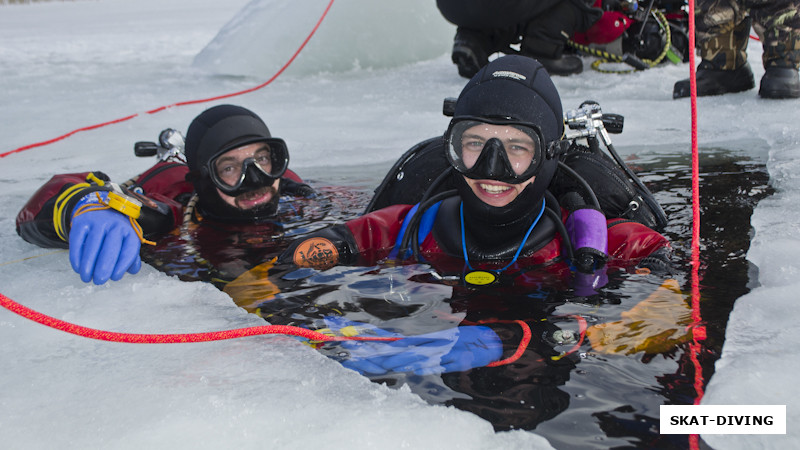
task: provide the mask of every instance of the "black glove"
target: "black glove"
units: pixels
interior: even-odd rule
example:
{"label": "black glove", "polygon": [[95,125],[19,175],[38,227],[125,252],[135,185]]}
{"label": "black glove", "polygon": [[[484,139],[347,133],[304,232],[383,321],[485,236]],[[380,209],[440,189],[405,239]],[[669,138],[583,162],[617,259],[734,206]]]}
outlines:
{"label": "black glove", "polygon": [[306,184],[297,182],[291,179],[283,178],[281,181],[281,195],[290,195],[298,197],[312,197],[316,195],[316,193],[313,188]]}

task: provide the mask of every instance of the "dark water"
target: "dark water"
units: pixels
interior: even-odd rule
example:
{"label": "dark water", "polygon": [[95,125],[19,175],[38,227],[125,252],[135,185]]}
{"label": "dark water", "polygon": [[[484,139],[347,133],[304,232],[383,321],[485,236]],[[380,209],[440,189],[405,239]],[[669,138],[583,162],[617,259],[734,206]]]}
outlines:
{"label": "dark water", "polygon": [[[536,428],[536,432],[547,437],[555,448],[688,448],[688,436],[658,434],[659,418],[658,406],[662,404],[692,404],[697,395],[693,383],[697,373],[688,345],[684,344],[669,352],[654,356],[639,354],[619,359],[590,354],[577,366],[576,375],[564,386],[572,395],[570,407],[562,414]],[[772,193],[764,164],[720,148],[701,148],[700,166],[701,262],[699,273],[701,295],[699,311],[708,333],[697,355],[705,385],[713,374],[715,362],[720,356],[729,314],[736,299],[749,292],[756,280],[755,268],[745,258],[751,238],[750,218],[757,202]],[[670,155],[661,154],[630,162],[663,206],[669,217],[669,224],[664,233],[672,242],[676,265],[683,270],[678,278],[684,293],[690,293],[691,197],[691,163],[688,155]],[[628,279],[619,292],[630,292],[632,288]]]}
{"label": "dark water", "polygon": [[[756,203],[770,193],[764,164],[723,148],[701,148],[701,222],[700,315],[708,333],[693,361],[689,345],[692,336],[686,327],[690,322],[691,167],[688,154],[672,155],[662,152],[629,161],[667,211],[669,223],[664,233],[674,245],[676,290],[663,288],[664,278],[625,272],[610,273],[608,283],[593,295],[580,295],[543,274],[535,289],[473,290],[455,288],[435,278],[427,265],[334,268],[323,272],[308,270],[269,272],[281,279],[264,292],[260,313],[273,323],[322,325],[321,317],[332,312],[408,335],[432,332],[487,315],[505,320],[523,319],[534,324],[530,355],[511,365],[432,376],[401,374],[373,377],[373,381],[397,387],[407,385],[429,403],[450,405],[476,414],[491,422],[497,430],[527,429],[546,437],[555,448],[689,448],[688,436],[658,434],[660,404],[692,404],[697,396],[694,381],[698,369],[707,384],[721,351],[728,317],[735,300],[750,290],[753,270],[745,258],[750,238],[750,217]],[[298,205],[314,212],[316,220],[297,219],[270,236],[280,241],[360,214],[388,166],[332,170],[304,176],[347,188],[341,189],[316,185],[332,202]],[[610,322],[607,332],[627,336],[617,351],[598,351],[585,338],[579,346],[553,342],[554,331],[568,330],[580,335],[582,321],[592,330]],[[155,250],[149,261],[161,260],[161,270],[208,282],[221,275],[202,270],[186,275],[194,256],[187,253],[181,261],[166,264]],[[236,248],[248,249],[242,268],[248,269],[274,255],[277,247],[246,240]],[[637,335],[655,331],[668,329],[668,339],[651,339],[646,351],[634,351]],[[640,310],[655,293],[666,293],[665,308]],[[172,245],[186,245],[185,236],[174,235]],[[340,350],[333,347],[320,349],[334,358]],[[259,301],[236,301],[252,309]],[[656,327],[641,330],[641,322]]]}
{"label": "dark water", "polygon": [[[452,405],[478,414],[493,423],[498,430],[519,428],[530,429],[547,438],[555,448],[689,448],[688,435],[659,435],[659,406],[663,404],[692,404],[697,395],[694,385],[696,370],[687,341],[658,354],[602,354],[584,343],[568,362],[537,368],[535,363],[520,369],[521,373],[496,368],[433,376],[404,375],[376,377],[374,381],[397,386],[404,384],[431,403]],[[764,163],[720,148],[701,148],[700,173],[701,228],[700,313],[708,334],[697,355],[704,384],[709,381],[722,348],[728,316],[736,299],[749,291],[754,269],[745,258],[751,235],[750,217],[757,202],[771,193]],[[376,323],[410,334],[422,332],[442,317],[441,310],[465,309],[461,306],[453,307],[453,293],[440,285],[409,282],[410,268],[384,269],[378,273],[344,268],[323,281],[327,287],[317,300],[319,304],[340,306],[350,310],[345,315],[354,320]],[[691,165],[689,154],[673,155],[661,153],[629,161],[667,211],[670,222],[663,233],[672,241],[684,308],[678,308],[680,318],[690,315]],[[618,272],[595,299],[576,298],[564,293],[539,292],[538,307],[530,307],[530,297],[508,295],[493,299],[493,309],[506,308],[523,317],[539,314],[547,316],[581,315],[591,324],[619,320],[623,311],[629,310],[658,288],[659,279]],[[466,296],[454,301],[460,305],[482,299]],[[484,386],[492,383],[505,385],[502,390]],[[526,307],[515,309],[513,305],[525,302]],[[508,398],[495,397],[501,390]],[[416,321],[408,326],[408,316]]]}

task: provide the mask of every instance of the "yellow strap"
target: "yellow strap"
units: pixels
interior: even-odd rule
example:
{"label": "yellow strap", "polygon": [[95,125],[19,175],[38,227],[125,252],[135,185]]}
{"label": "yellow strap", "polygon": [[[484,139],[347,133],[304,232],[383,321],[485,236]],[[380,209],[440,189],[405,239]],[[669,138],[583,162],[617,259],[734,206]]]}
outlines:
{"label": "yellow strap", "polygon": [[[88,212],[109,209],[117,209],[104,202],[101,196],[96,191],[97,203],[89,203],[78,208],[73,215],[73,219],[81,214]],[[156,243],[148,240],[143,237],[143,230],[136,220],[130,215],[122,212],[128,217],[133,228],[138,237],[143,244],[156,245]]]}
{"label": "yellow strap", "polygon": [[100,186],[105,186],[105,182],[90,172],[86,177],[87,182],[75,184],[67,189],[57,197],[54,207],[53,216],[54,228],[59,238],[66,242],[68,240],[66,234],[65,225],[62,220],[62,217],[64,217],[63,210],[72,198],[76,195],[82,192],[85,188],[89,188],[93,184]]}
{"label": "yellow strap", "polygon": [[[637,71],[637,69],[613,70],[599,68],[602,64],[611,63],[622,63],[623,59],[621,55],[616,55],[606,51],[579,44],[569,39],[568,44],[572,47],[591,55],[602,58],[594,61],[591,65],[592,69],[604,73],[628,74]],[[657,10],[653,10],[652,12],[656,18],[656,22],[665,33],[665,44],[660,53],[655,60],[641,59],[650,67],[655,67],[670,53],[671,45],[671,32],[667,18],[663,13]]]}
{"label": "yellow strap", "polygon": [[63,209],[68,204],[70,199],[76,195],[82,192],[84,188],[90,187],[90,183],[80,183],[72,186],[67,189],[61,194],[57,198],[54,206],[53,215],[54,228],[59,238],[66,242],[67,240],[66,231],[64,227],[65,225],[62,221]]}
{"label": "yellow strap", "polygon": [[136,199],[119,194],[112,191],[108,193],[108,206],[134,219],[138,219],[141,212],[141,203]]}

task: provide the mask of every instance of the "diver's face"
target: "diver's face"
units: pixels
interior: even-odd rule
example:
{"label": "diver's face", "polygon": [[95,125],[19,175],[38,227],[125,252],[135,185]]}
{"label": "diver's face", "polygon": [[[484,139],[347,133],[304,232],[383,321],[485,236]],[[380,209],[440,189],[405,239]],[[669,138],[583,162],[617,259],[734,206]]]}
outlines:
{"label": "diver's face", "polygon": [[510,167],[516,176],[520,176],[526,173],[541,153],[538,137],[532,129],[527,133],[516,126],[479,123],[463,131],[460,137],[460,155],[465,169],[473,169],[478,159],[483,152],[490,139],[495,139],[500,141]]}
{"label": "diver's face", "polygon": [[[244,210],[249,210],[268,203],[277,196],[279,191],[280,180],[278,177],[271,186],[266,186],[234,197],[227,195],[217,188],[217,192],[222,200],[226,203],[237,208]],[[228,167],[241,168],[244,160],[248,158],[254,158],[258,161],[265,160],[264,164],[268,164],[269,157],[261,157],[263,152],[269,152],[268,147],[263,143],[254,143],[235,148],[221,155],[216,162],[218,170],[224,170]]]}
{"label": "diver's face", "polygon": [[[515,172],[522,173],[530,164],[535,146],[529,135],[512,126],[484,124],[467,129],[462,138],[464,165],[468,168],[472,167],[489,139],[496,138],[502,142]],[[510,203],[530,184],[536,179],[535,175],[519,184],[512,184],[490,179],[473,179],[463,176],[467,183],[478,198],[485,203],[494,207],[503,207]]]}

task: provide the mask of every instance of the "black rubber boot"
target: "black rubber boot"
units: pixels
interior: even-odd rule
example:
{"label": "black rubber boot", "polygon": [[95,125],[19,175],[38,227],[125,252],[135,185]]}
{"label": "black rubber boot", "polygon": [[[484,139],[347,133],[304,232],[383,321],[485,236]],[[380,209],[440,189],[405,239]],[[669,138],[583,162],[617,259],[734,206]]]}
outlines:
{"label": "black rubber boot", "polygon": [[[696,74],[697,96],[708,96],[719,95],[744,91],[754,88],[755,84],[752,70],[747,62],[736,69],[732,70],[721,70],[704,60],[699,64]],[[684,79],[675,83],[673,93],[673,98],[676,99],[690,96],[690,86],[689,79]]]}
{"label": "black rubber boot", "polygon": [[551,76],[564,76],[581,73],[583,69],[583,63],[580,57],[573,55],[563,55],[559,58],[555,59],[534,56],[545,68]]}
{"label": "black rubber boot", "polygon": [[759,92],[759,96],[763,98],[777,99],[800,98],[800,76],[797,68],[790,67],[768,67],[761,80]]}
{"label": "black rubber boot", "polygon": [[488,45],[487,38],[475,32],[459,28],[454,39],[454,43],[451,57],[453,63],[457,65],[459,75],[466,78],[472,78],[482,67],[488,63],[489,50],[487,49]]}

